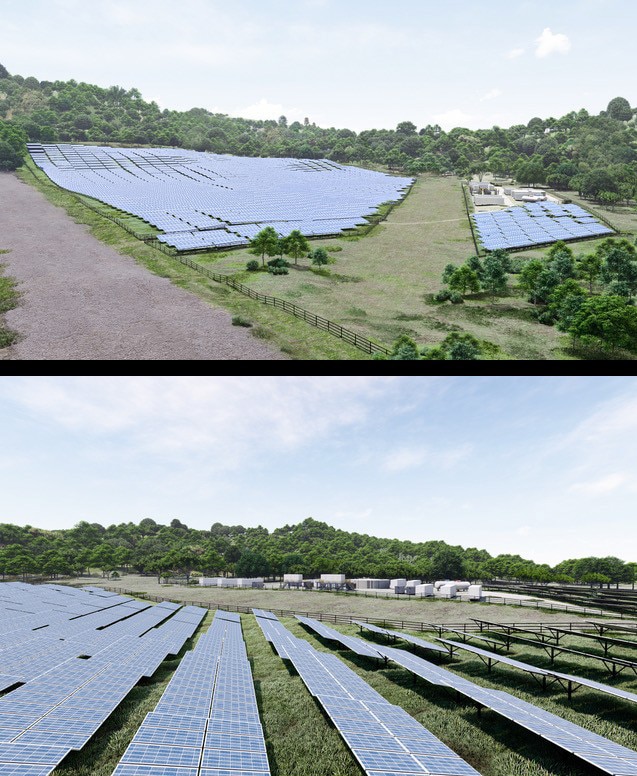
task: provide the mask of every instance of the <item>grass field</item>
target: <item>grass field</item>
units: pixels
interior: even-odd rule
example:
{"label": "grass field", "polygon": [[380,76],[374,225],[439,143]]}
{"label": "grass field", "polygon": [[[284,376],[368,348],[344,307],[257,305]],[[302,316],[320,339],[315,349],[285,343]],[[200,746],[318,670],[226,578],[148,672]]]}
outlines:
{"label": "grass field", "polygon": [[361,617],[395,619],[419,622],[444,623],[457,623],[470,622],[472,617],[488,619],[484,614],[485,607],[498,622],[578,621],[579,615],[518,606],[474,603],[439,599],[420,599],[408,596],[393,598],[366,596],[356,594],[270,589],[261,590],[216,588],[159,584],[156,578],[127,575],[118,580],[110,581],[92,578],[72,579],[71,584],[104,586],[123,589],[177,601],[187,601],[216,607],[233,606],[303,612],[339,614]]}
{"label": "grass field", "polygon": [[[437,304],[431,299],[442,287],[441,277],[446,264],[462,264],[475,253],[459,179],[452,177],[421,176],[404,202],[392,210],[387,220],[364,235],[312,241],[312,247],[326,247],[335,263],[318,272],[305,258],[285,276],[246,272],[246,263],[255,257],[246,249],[221,253],[209,252],[196,255],[196,262],[222,275],[229,275],[258,292],[283,299],[389,347],[399,335],[408,334],[420,345],[434,345],[453,332],[466,332],[499,346],[501,359],[530,360],[567,360],[575,358],[569,347],[568,339],[553,327],[540,325],[534,318],[534,311],[512,276],[509,295],[493,299],[484,294],[472,295],[463,305]],[[151,247],[143,245],[114,224],[78,204],[78,199],[41,180],[36,184],[54,202],[65,207],[73,218],[89,225],[93,234],[162,276],[253,324],[253,333],[271,341],[297,360],[361,360],[370,358],[364,353],[285,314],[264,306],[211,281]],[[618,208],[615,212],[602,211],[619,228],[633,234],[637,232],[637,214],[631,208]],[[126,224],[137,231],[150,234],[156,231],[137,219],[128,216]],[[573,243],[575,253],[592,252],[600,241]],[[546,254],[546,249],[516,254],[516,258],[535,258]],[[98,203],[99,211],[122,218],[122,214]],[[566,196],[590,209],[591,204],[568,192]],[[33,176],[25,172],[22,179],[34,184]]]}
{"label": "grass field", "polygon": [[[594,773],[551,746],[484,709],[481,713],[449,692],[412,679],[407,671],[391,664],[381,669],[367,660],[339,650],[339,657],[387,700],[402,707],[485,776],[583,776]],[[281,660],[267,643],[254,617],[242,616],[242,626],[252,670],[273,776],[361,776],[362,772],[342,740],[288,663]],[[528,675],[505,666],[495,666],[490,674],[478,657],[459,652],[452,662],[443,660],[444,667],[482,686],[503,690],[630,748],[637,749],[637,729],[630,705],[597,692],[578,690],[569,704],[565,693],[554,688],[543,694]],[[179,661],[165,662],[150,682],[137,687],[83,752],[70,755],[55,772],[55,776],[109,776],[147,712],[155,706]],[[607,681],[597,662],[568,658],[557,665],[559,670]],[[282,620],[289,630],[321,651],[332,652],[332,643],[325,643],[293,619]],[[515,646],[513,657],[542,666],[549,664],[541,650]],[[634,676],[623,675],[610,683],[634,691]],[[582,640],[569,639],[569,646],[594,650]],[[358,636],[356,627],[338,626],[338,630]],[[213,615],[208,615],[194,641],[209,626]],[[495,619],[499,607],[493,607],[488,619]]]}
{"label": "grass field", "polygon": [[504,357],[535,360],[562,358],[563,337],[553,329],[539,325],[532,318],[530,305],[516,293],[493,302],[484,295],[476,295],[461,306],[431,303],[431,295],[442,289],[441,276],[448,263],[460,265],[475,253],[459,180],[455,178],[422,176],[405,201],[391,212],[387,220],[363,237],[311,242],[313,247],[324,246],[336,260],[326,276],[311,270],[307,260],[301,261],[301,270],[292,268],[288,276],[278,277],[244,272],[246,263],[252,257],[247,250],[232,252],[224,256],[205,254],[197,260],[224,274],[236,274],[238,279],[262,293],[276,295],[340,323],[367,337],[389,344],[402,334],[409,334],[420,344],[436,344],[453,331],[465,331],[501,347]]}

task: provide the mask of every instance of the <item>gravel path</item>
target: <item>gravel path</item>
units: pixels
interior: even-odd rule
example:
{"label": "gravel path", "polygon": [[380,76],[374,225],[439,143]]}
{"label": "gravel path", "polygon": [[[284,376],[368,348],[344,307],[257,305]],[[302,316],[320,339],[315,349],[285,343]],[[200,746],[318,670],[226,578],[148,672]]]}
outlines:
{"label": "gravel path", "polygon": [[21,341],[3,353],[5,358],[20,360],[284,360],[284,356],[270,346],[254,338],[247,329],[232,327],[230,313],[209,306],[192,294],[151,273],[131,258],[120,254],[91,236],[85,226],[73,222],[62,209],[51,204],[40,192],[8,173],[0,173],[0,247],[11,252],[0,257],[0,262],[7,265],[6,274],[15,277],[24,296],[22,305],[6,315],[7,325],[22,335]]}

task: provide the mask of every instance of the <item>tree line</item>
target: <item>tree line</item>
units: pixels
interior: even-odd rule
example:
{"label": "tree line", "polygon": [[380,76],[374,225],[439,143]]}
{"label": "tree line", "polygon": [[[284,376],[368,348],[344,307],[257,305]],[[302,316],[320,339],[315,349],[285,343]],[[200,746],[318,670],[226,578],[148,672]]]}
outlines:
{"label": "tree line", "polygon": [[456,547],[437,540],[422,542],[382,538],[341,530],[310,518],[296,525],[289,525],[270,531],[261,526],[248,528],[214,523],[209,530],[192,529],[177,519],[165,526],[147,517],[138,524],[132,522],[103,526],[98,523],[80,522],[71,529],[48,531],[29,526],[0,524],[0,573],[3,579],[33,575],[54,578],[87,574],[92,569],[104,575],[132,572],[158,576],[180,576],[190,579],[192,574],[279,577],[286,573],[302,573],[305,578],[314,578],[323,573],[344,573],[347,577],[400,578],[429,580],[465,578],[475,580],[507,579],[528,582],[633,582],[637,565],[613,557],[567,560],[553,567],[513,555],[491,556],[485,549]]}
{"label": "tree line", "polygon": [[559,118],[533,118],[526,124],[472,131],[461,127],[446,132],[436,124],[420,128],[410,120],[399,123],[395,130],[371,129],[358,133],[346,128],[320,128],[308,118],[290,124],[284,115],[277,120],[248,120],[210,112],[200,107],[183,112],[162,109],[154,102],[146,102],[138,89],[106,88],[75,81],[40,81],[36,78],[12,75],[0,64],[0,163],[5,152],[2,126],[8,125],[26,140],[45,143],[68,142],[162,146],[245,156],[325,158],[338,162],[388,166],[412,175],[423,173],[473,175],[481,176],[487,171],[504,178],[514,178],[523,184],[547,186],[560,190],[577,190],[582,195],[609,204],[637,199],[637,129],[634,110],[623,96],[611,100],[606,110],[595,116],[582,109]]}

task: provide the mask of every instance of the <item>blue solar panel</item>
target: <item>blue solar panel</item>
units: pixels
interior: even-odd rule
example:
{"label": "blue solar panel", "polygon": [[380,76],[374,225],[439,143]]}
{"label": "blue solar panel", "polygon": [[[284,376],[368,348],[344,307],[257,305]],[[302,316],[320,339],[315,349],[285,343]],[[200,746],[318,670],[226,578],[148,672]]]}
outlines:
{"label": "blue solar panel", "polygon": [[122,763],[151,765],[155,764],[164,766],[187,767],[198,767],[200,758],[200,748],[157,746],[145,744],[139,744],[132,742],[121,759]]}
{"label": "blue solar panel", "polygon": [[177,768],[170,766],[154,766],[135,764],[119,764],[114,771],[112,776],[198,776],[198,768]]}
{"label": "blue solar panel", "polygon": [[[567,206],[560,206],[553,203],[544,203],[512,208],[496,213],[478,213],[471,216],[475,224],[483,246],[488,250],[506,249],[530,247],[534,245],[547,245],[560,240],[572,240],[612,233],[611,229],[600,224],[582,209],[574,211]],[[580,223],[582,214],[589,216],[588,223],[584,225]]]}
{"label": "blue solar panel", "polygon": [[265,226],[270,226],[283,236],[296,229],[308,235],[333,235],[362,223],[385,202],[401,200],[413,182],[412,178],[402,178],[326,161],[283,159],[258,159],[163,149],[141,149],[81,148],[73,146],[32,146],[30,151],[36,164],[59,186],[107,203],[116,208],[135,215],[165,233],[158,239],[181,250],[197,250],[243,246]]}
{"label": "blue solar panel", "polygon": [[201,764],[202,768],[237,770],[244,771],[269,771],[269,766],[267,756],[265,752],[238,751],[228,750],[204,749],[203,757]]}
{"label": "blue solar panel", "polygon": [[0,763],[0,776],[47,776],[54,770],[55,766],[48,765],[26,764],[10,764]]}

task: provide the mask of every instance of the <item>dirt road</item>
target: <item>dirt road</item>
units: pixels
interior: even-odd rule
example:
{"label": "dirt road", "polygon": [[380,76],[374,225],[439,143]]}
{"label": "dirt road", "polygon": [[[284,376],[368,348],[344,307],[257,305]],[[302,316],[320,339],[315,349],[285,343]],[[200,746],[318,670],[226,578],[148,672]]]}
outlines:
{"label": "dirt road", "polygon": [[248,330],[232,326],[230,313],[210,307],[197,297],[148,271],[129,257],[121,255],[90,235],[87,228],[72,221],[62,209],[54,206],[38,191],[9,173],[0,173],[0,248],[10,250],[0,260],[6,267],[5,273],[16,278],[24,295],[22,305],[7,314],[7,325],[21,335],[21,341],[3,353],[3,357],[13,360],[281,360],[286,358],[272,347],[254,338]]}

